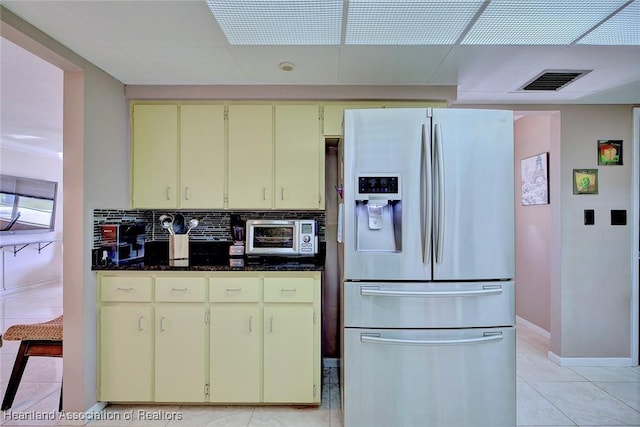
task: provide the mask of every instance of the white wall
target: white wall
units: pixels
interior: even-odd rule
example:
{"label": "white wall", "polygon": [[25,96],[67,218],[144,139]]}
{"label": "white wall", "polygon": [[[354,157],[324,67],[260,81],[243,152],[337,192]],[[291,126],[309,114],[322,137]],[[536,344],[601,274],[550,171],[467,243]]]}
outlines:
{"label": "white wall", "polygon": [[[58,190],[54,232],[31,234],[20,234],[0,236],[0,245],[25,242],[62,240],[62,214],[63,210],[62,195],[62,160],[54,153],[41,153],[15,146],[0,146],[0,170],[2,174],[53,181],[58,182]],[[52,244],[38,252],[38,245],[27,246],[14,255],[12,246],[5,247],[0,256],[0,291],[13,291],[25,286],[34,285],[57,281],[62,278],[62,243],[58,242]]]}
{"label": "white wall", "polygon": [[[557,305],[552,321],[551,351],[561,358],[629,358],[631,353],[632,299],[632,227],[630,222],[633,217],[632,194],[632,106],[567,106],[562,109],[561,149],[562,167],[561,253],[562,267],[557,287],[558,297],[552,300],[552,305]],[[599,139],[623,139],[625,161],[623,166],[598,166],[596,144]],[[573,195],[572,172],[574,168],[597,168],[599,172],[599,195]],[[610,226],[610,213],[611,209],[626,209],[629,222],[627,226]],[[595,226],[583,226],[583,209],[595,209]]]}
{"label": "white wall", "polygon": [[124,85],[10,12],[2,8],[0,29],[2,36],[64,70],[64,124],[63,194],[64,200],[63,231],[64,248],[63,263],[63,295],[65,339],[64,375],[64,410],[69,411],[84,411],[96,404],[96,275],[91,270],[92,208],[108,206],[114,208],[129,207],[129,145],[128,104],[124,96]]}

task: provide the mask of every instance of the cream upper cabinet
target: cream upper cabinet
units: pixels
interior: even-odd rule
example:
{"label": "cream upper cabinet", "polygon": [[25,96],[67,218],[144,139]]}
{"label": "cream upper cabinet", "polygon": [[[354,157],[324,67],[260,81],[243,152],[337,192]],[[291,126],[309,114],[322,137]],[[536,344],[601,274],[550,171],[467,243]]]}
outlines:
{"label": "cream upper cabinet", "polygon": [[181,208],[201,208],[220,209],[224,207],[225,160],[225,138],[224,105],[180,105],[180,200],[179,204]]}
{"label": "cream upper cabinet", "polygon": [[318,209],[323,207],[324,179],[324,145],[320,132],[319,105],[275,105],[275,194],[274,207],[278,209]]}
{"label": "cream upper cabinet", "polygon": [[273,167],[273,105],[234,105],[228,105],[228,209],[268,209],[272,207],[273,189],[272,185]]}
{"label": "cream upper cabinet", "polygon": [[134,104],[132,108],[132,206],[136,208],[224,208],[224,181],[225,175],[224,146],[224,105],[194,104],[181,104]]}
{"label": "cream upper cabinet", "polygon": [[178,206],[178,165],[177,158],[178,128],[178,105],[133,104],[132,120],[132,207],[137,208],[174,208]]}

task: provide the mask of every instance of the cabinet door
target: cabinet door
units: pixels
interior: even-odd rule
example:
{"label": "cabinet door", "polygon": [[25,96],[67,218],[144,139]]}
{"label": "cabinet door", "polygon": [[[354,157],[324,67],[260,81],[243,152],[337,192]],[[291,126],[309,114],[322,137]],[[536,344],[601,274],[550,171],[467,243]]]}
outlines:
{"label": "cabinet door", "polygon": [[262,327],[258,303],[222,303],[211,305],[210,346],[210,398],[212,402],[240,402],[249,403],[260,402],[260,379],[261,375],[260,338]]}
{"label": "cabinet door", "polygon": [[289,304],[264,304],[264,359],[263,396],[264,402],[271,403],[309,403],[314,402],[315,387],[314,380],[314,312],[312,304],[287,303]]}
{"label": "cabinet door", "polygon": [[277,105],[275,111],[275,207],[282,209],[318,209],[322,203],[324,188],[324,179],[321,180],[321,167],[324,157],[324,144],[320,143],[319,105]]}
{"label": "cabinet door", "polygon": [[156,305],[155,379],[155,402],[201,402],[205,400],[205,385],[206,381],[205,372],[205,347],[206,337],[204,304],[193,304],[168,303]]}
{"label": "cabinet door", "polygon": [[220,209],[224,207],[224,186],[225,172],[224,149],[224,105],[181,105],[180,110],[180,153],[181,157],[180,180],[180,208],[199,208]]}
{"label": "cabinet door", "polygon": [[178,207],[178,194],[177,179],[178,165],[177,161],[178,121],[178,105],[152,105],[142,104],[133,106],[132,129],[132,207],[137,208],[173,208]]}
{"label": "cabinet door", "polygon": [[273,147],[273,128],[272,105],[229,105],[228,110],[228,208],[237,209],[249,209],[272,208],[272,189],[273,161],[272,157]]}
{"label": "cabinet door", "polygon": [[99,401],[116,401],[120,402],[133,401],[147,402],[153,400],[152,384],[153,374],[153,343],[152,339],[153,321],[153,312],[151,306],[134,304],[122,304],[118,305],[101,306],[100,311],[100,362]]}

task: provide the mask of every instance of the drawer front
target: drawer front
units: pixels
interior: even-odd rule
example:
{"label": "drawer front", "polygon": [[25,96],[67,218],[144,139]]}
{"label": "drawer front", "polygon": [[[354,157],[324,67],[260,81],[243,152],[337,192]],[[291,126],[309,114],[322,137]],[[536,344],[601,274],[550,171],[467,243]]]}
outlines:
{"label": "drawer front", "polygon": [[210,291],[209,298],[209,302],[258,302],[260,299],[260,278],[256,277],[250,278],[211,278],[209,282],[209,287]]}
{"label": "drawer front", "polygon": [[314,282],[313,278],[264,278],[264,302],[313,302],[314,298]]}
{"label": "drawer front", "polygon": [[206,279],[202,277],[157,277],[155,280],[155,297],[156,301],[169,302],[205,302]]}
{"label": "drawer front", "polygon": [[344,286],[344,327],[411,328],[453,328],[507,326],[515,325],[515,282],[421,283],[346,282]]}
{"label": "drawer front", "polygon": [[100,292],[100,297],[101,301],[125,302],[150,302],[152,299],[152,277],[127,277],[123,276],[113,277],[108,276],[101,279]]}
{"label": "drawer front", "polygon": [[[436,329],[360,329],[344,328],[344,358],[342,365],[344,380],[344,401],[350,403],[344,407],[344,425],[376,427],[404,425],[437,426],[475,426],[512,427],[516,425],[516,378],[515,327],[502,328]],[[395,405],[379,404],[375,402],[403,402]],[[441,398],[446,389],[446,399]]]}

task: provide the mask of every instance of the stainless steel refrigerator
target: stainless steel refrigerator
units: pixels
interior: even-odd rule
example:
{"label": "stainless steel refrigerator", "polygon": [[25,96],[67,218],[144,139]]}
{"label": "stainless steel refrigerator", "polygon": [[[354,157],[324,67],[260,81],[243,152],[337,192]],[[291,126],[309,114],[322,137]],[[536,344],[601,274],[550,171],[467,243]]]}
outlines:
{"label": "stainless steel refrigerator", "polygon": [[432,426],[515,426],[514,177],[513,138],[513,114],[509,111],[458,109],[381,109],[344,111],[344,138],[341,148],[343,199],[339,235],[343,241],[342,332],[342,400],[345,427]]}

